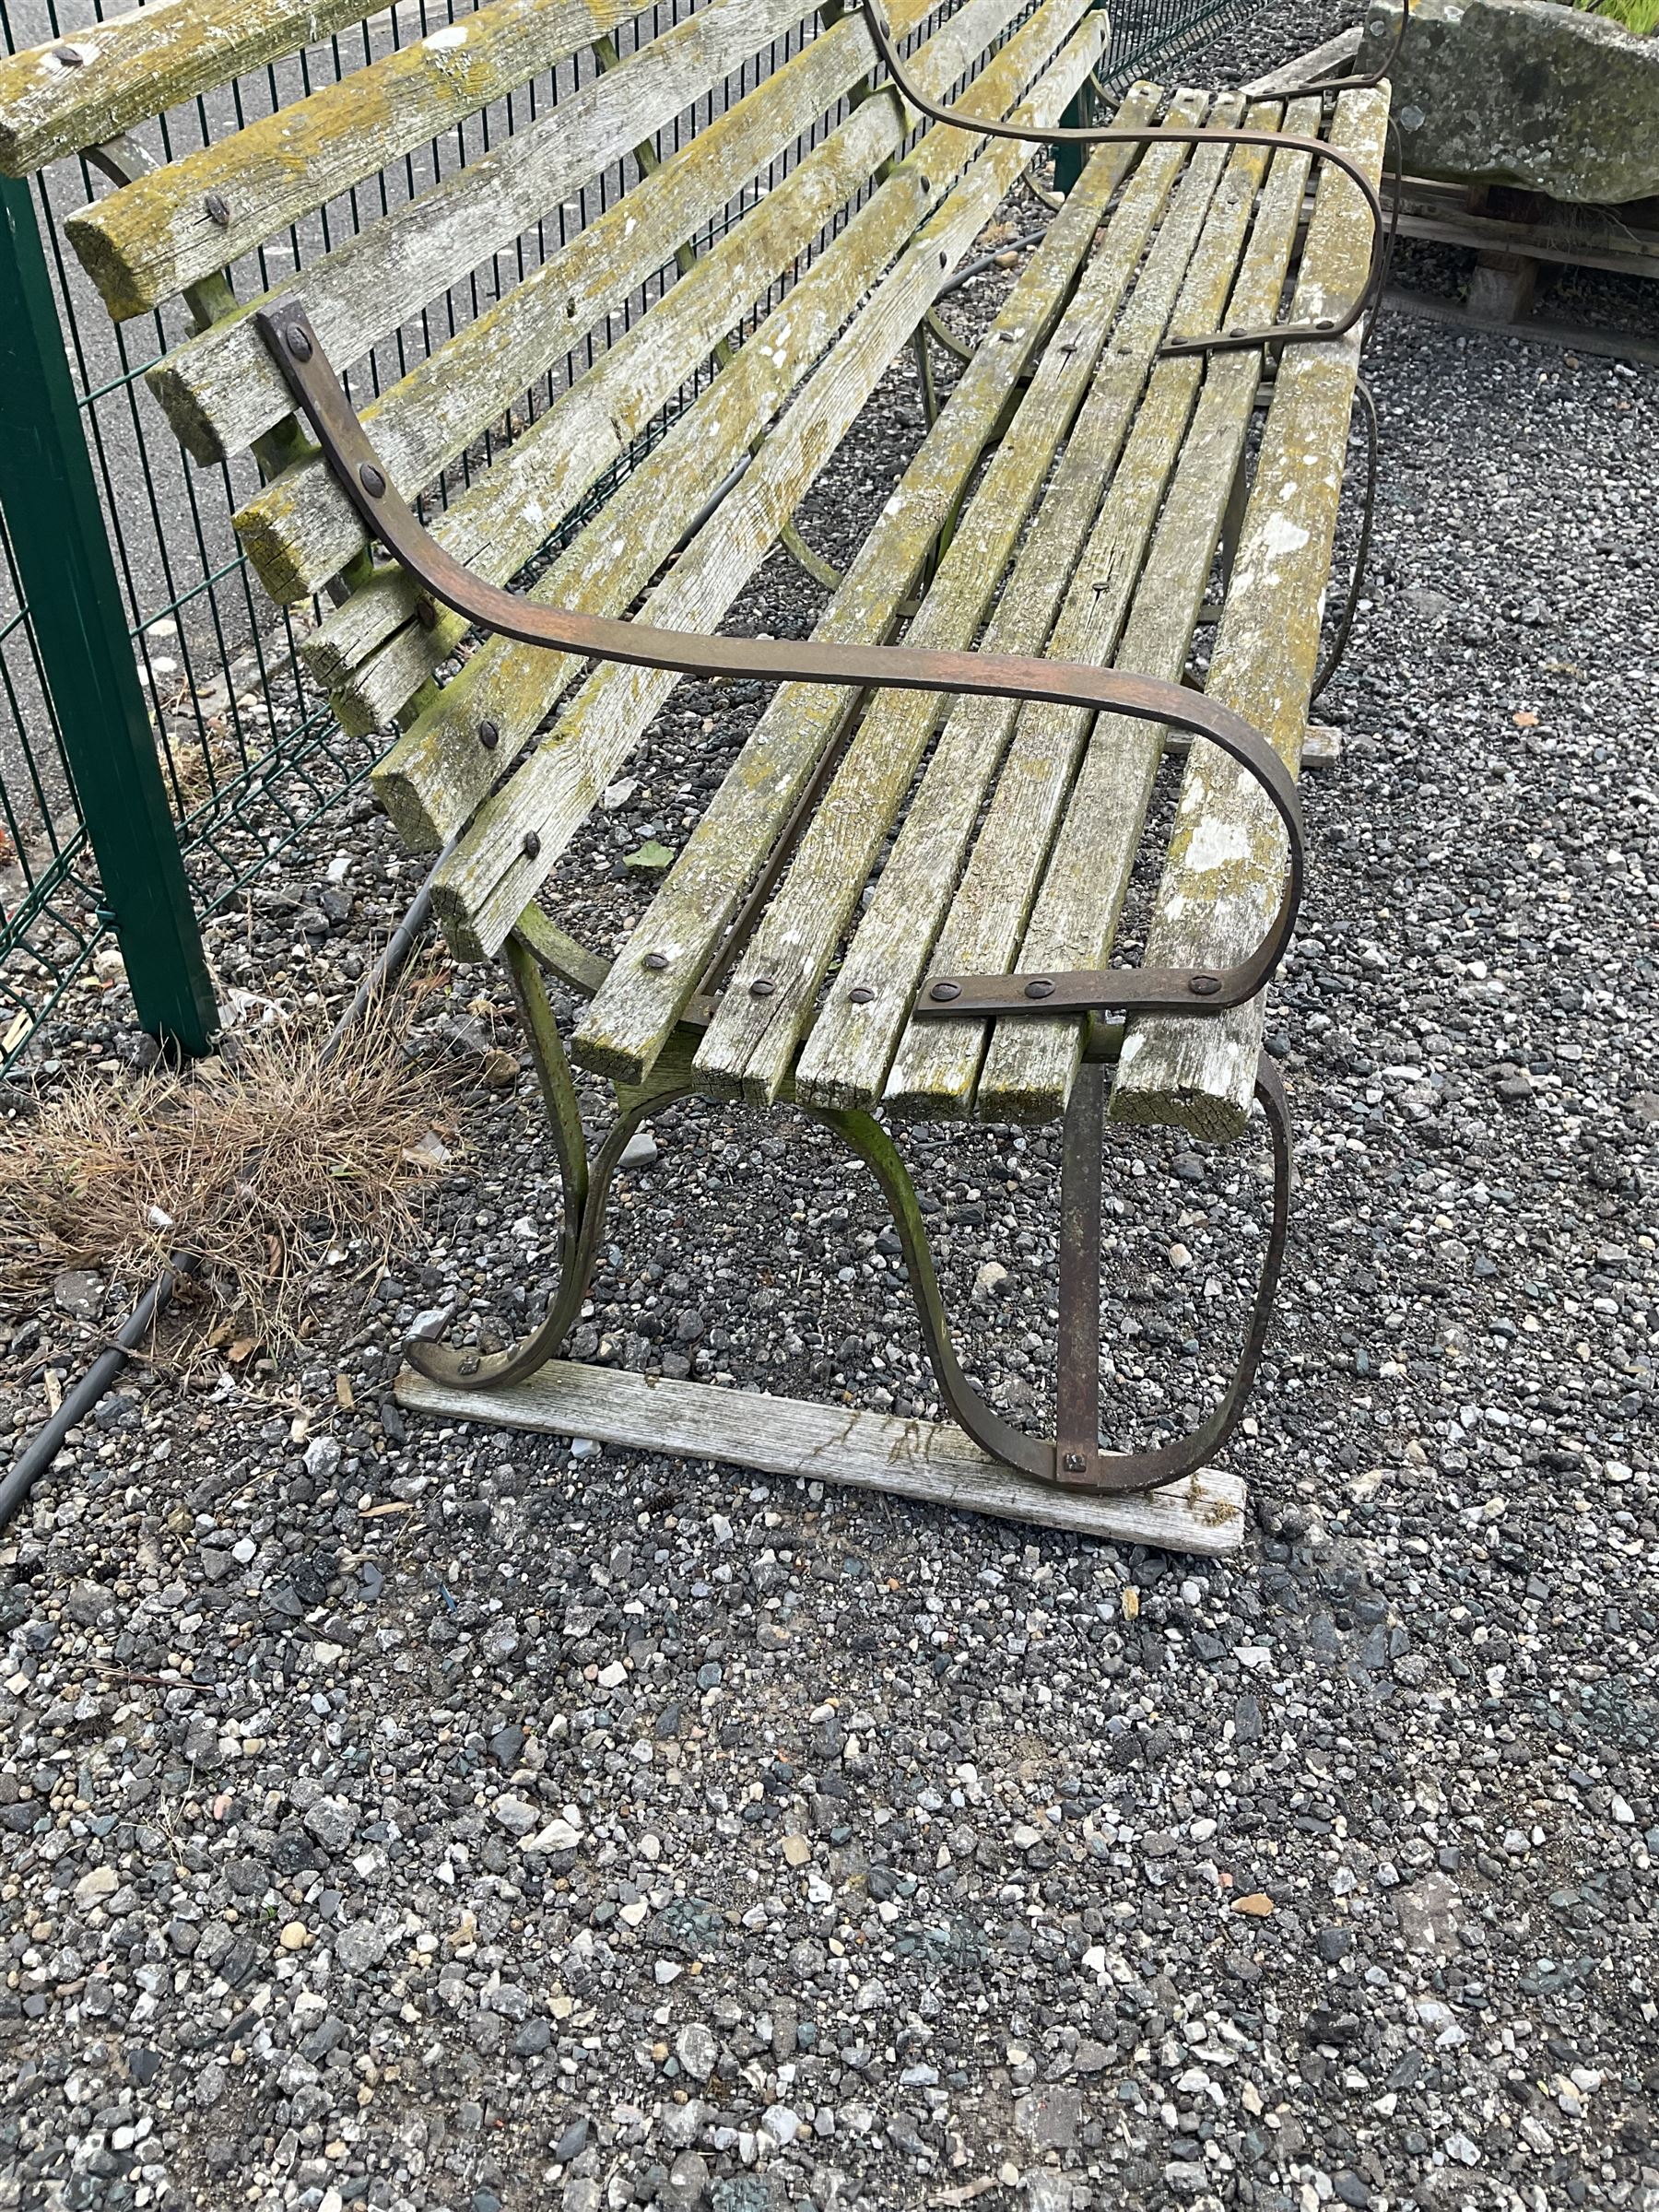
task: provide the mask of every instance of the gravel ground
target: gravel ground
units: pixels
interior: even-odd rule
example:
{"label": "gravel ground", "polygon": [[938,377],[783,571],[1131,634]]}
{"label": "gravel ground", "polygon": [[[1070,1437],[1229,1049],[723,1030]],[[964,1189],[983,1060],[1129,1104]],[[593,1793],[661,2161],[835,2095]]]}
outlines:
{"label": "gravel ground", "polygon": [[[427,1241],[378,1283],[328,1269],[303,1370],[131,1371],[0,1544],[0,1923],[7,1941],[0,2204],[481,2212],[517,2207],[894,2206],[1477,2208],[1659,2205],[1651,1855],[1659,1842],[1653,1338],[1651,835],[1659,372],[1395,321],[1372,350],[1387,448],[1371,603],[1325,715],[1348,734],[1342,769],[1311,784],[1311,902],[1273,1024],[1300,1134],[1296,1238],[1251,1433],[1232,1453],[1256,1500],[1247,1549],[1206,1565],[677,1463],[400,1418],[389,1386],[409,1325],[490,1341],[535,1310],[552,1265],[550,1162],[502,990],[429,960],[417,1038],[454,1083],[470,1146],[435,1195]],[[801,1125],[696,1108],[663,1117],[657,1159],[625,1176],[582,1347],[627,1364],[926,1411],[931,1398],[870,1183]],[[1127,1139],[1112,1310],[1124,1425],[1183,1412],[1224,1356],[1238,1241],[1261,1216],[1256,1155]],[[908,1139],[943,1236],[968,1359],[1001,1404],[1041,1412],[1055,1205],[1049,1141]],[[335,1002],[418,880],[366,804],[215,940],[227,984],[283,1006]],[[644,897],[623,857],[650,836],[675,844],[755,703],[677,696],[582,869],[576,910],[602,943]],[[21,1432],[98,1339],[97,1285],[12,1323],[7,1370]],[[900,386],[878,433],[839,464],[808,532],[827,552],[918,427]],[[45,1070],[143,1057],[111,994]],[[1298,6],[1230,36],[1263,67],[1340,19]],[[774,567],[745,605],[754,627],[808,626],[814,594]]]}

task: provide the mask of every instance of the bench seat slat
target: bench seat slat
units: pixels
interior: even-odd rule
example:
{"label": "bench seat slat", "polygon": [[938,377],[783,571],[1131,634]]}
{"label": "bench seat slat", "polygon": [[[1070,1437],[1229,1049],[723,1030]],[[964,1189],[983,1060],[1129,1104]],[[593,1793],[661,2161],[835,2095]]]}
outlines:
{"label": "bench seat slat", "polygon": [[[582,1064],[619,1080],[638,1082],[653,1065],[755,873],[760,867],[826,747],[836,741],[861,696],[848,689],[796,684],[781,687],[695,827],[669,876],[578,1028],[573,1048]],[[1129,148],[1115,146],[1099,153],[1064,205],[954,388],[941,414],[865,539],[814,632],[820,641],[856,641],[886,638],[918,582],[937,533],[949,518],[1017,381],[1045,337],[1110,198],[1134,159]],[[1159,96],[1149,85],[1134,88],[1119,114],[1128,124],[1148,119]]]}
{"label": "bench seat slat", "polygon": [[[1320,616],[1335,537],[1345,442],[1359,365],[1359,331],[1341,341],[1286,348],[1239,547],[1233,582],[1217,635],[1206,689],[1254,724],[1296,770],[1319,646]],[[1283,835],[1253,785],[1206,743],[1194,743],[1145,957],[1151,962],[1226,963],[1238,959],[1261,935],[1280,893]],[[1206,1138],[1237,1135],[1247,1124],[1265,1016],[1262,998],[1206,1022],[1146,1016],[1129,1025],[1111,1110],[1119,1120],[1180,1124]],[[1335,176],[1320,192],[1297,292],[1297,317],[1339,316],[1365,282],[1371,219],[1353,184]],[[1386,88],[1342,96],[1331,136],[1374,177],[1381,170],[1389,101]]]}
{"label": "bench seat slat", "polygon": [[[1232,486],[1244,453],[1254,394],[1253,359],[1241,355],[1223,361],[1195,417],[1199,363],[1190,358],[1163,363],[1151,382],[1135,431],[1152,471],[1165,473],[1180,459],[1136,582],[1133,606],[1113,659],[1118,667],[1169,681],[1180,679],[1194,633]],[[1101,715],[1089,731],[1014,966],[1021,971],[1093,968],[1108,964],[1150,802],[1162,746],[1162,729],[1124,717]],[[1036,1019],[994,1023],[978,1085],[975,1113],[989,1121],[1045,1121],[1063,1112],[1082,1057],[1083,1022]],[[1213,320],[1215,301],[1199,309],[1204,321]]]}
{"label": "bench seat slat", "polygon": [[[962,700],[950,717],[802,1056],[796,1081],[803,1096],[826,1105],[867,1107],[881,1100],[900,1041],[905,1049],[890,1086],[912,1114],[959,1112],[979,1054],[979,1025],[909,1028],[909,1010],[929,962],[933,940],[952,903],[974,828],[1015,731],[1018,732],[1005,775],[1028,803],[1046,793],[1038,812],[1047,821],[1080,720],[1053,710],[990,700]],[[985,641],[988,650],[1030,650],[1047,641],[1050,654],[1088,659],[1123,621],[1150,512],[1130,489],[1146,471],[1147,436],[1137,428],[1103,515],[1077,497],[1066,477],[1076,449],[1079,462],[1090,461],[1090,410],[1079,427]],[[947,926],[978,967],[1001,965],[1018,940],[1018,887],[1032,882],[1040,855],[1023,848],[1030,827],[1018,806],[994,810]],[[1214,326],[1267,154],[1237,154],[1228,164],[1172,320],[1176,328]],[[1293,202],[1277,266],[1288,259],[1296,219]],[[1057,635],[1048,637],[1063,595],[1069,603]],[[1098,526],[1081,562],[1077,556],[1093,523]],[[1270,128],[1277,110],[1250,118]]]}
{"label": "bench seat slat", "polygon": [[[688,628],[714,628],[942,286],[947,269],[966,249],[1030,157],[1023,146],[997,139],[969,166],[967,175],[875,291],[712,524],[646,602],[644,618]],[[433,881],[434,904],[457,951],[494,951],[627,755],[645,723],[677,679],[671,673],[618,667],[592,677],[571,712],[594,717],[592,742],[572,736],[569,712],[559,732],[483,809]],[[1053,123],[1099,55],[1102,27],[1088,22],[1046,68],[1062,29],[1088,14],[1087,0],[1048,0],[981,78],[987,104],[1005,110],[1009,92],[1041,71],[1036,88],[1016,112],[1033,123]],[[529,830],[540,842],[531,854],[522,849]],[[900,170],[911,169],[935,132]]]}
{"label": "bench seat slat", "polygon": [[[1255,355],[1218,356],[1210,360],[1205,381],[1208,414],[1180,459],[1195,379],[1190,360],[1165,361],[1155,371],[1131,441],[1049,652],[1057,657],[1105,658],[1132,666],[1133,639],[1113,653],[1118,629],[1140,609],[1143,647],[1170,611],[1165,589],[1141,582],[1143,560],[1170,479],[1196,463],[1206,482],[1221,469],[1223,503],[1248,426],[1258,371]],[[932,971],[1001,972],[1013,966],[1088,724],[1087,716],[1037,705],[1022,711],[987,815],[930,963]],[[967,1020],[908,1023],[885,1090],[893,1110],[918,1116],[954,1117],[970,1112],[989,1032],[986,1023]],[[1308,165],[1307,157],[1277,155],[1242,258],[1230,242],[1238,275],[1228,319],[1238,324],[1272,315],[1293,249]],[[1102,901],[1110,895],[1112,871],[1132,858],[1102,844],[1088,855],[1090,877]],[[1176,328],[1214,327],[1221,314],[1214,296],[1182,300]],[[1186,552],[1187,567],[1206,577],[1216,540],[1206,513],[1192,518],[1201,542]],[[1156,743],[1145,725],[1130,723],[1131,771],[1149,772]],[[1179,570],[1183,540],[1166,532],[1164,543]],[[1233,405],[1218,420],[1210,394],[1230,394]],[[1243,179],[1261,172],[1241,154],[1232,168]],[[1178,676],[1191,623],[1174,653]],[[1233,271],[1220,271],[1223,300]],[[1293,119],[1314,125],[1317,109]],[[1210,432],[1225,432],[1220,453]]]}
{"label": "bench seat slat", "polygon": [[94,146],[247,73],[318,41],[377,12],[382,0],[151,0],[151,4],[0,60],[0,172],[18,178]]}
{"label": "bench seat slat", "polygon": [[[629,56],[626,71],[598,75],[463,169],[388,210],[288,281],[274,286],[163,357],[146,377],[182,442],[206,464],[241,451],[292,411],[287,386],[252,319],[256,310],[298,292],[332,362],[343,371],[494,254],[501,253],[644,136],[663,126],[749,54],[801,19],[801,0],[715,0]],[[614,207],[547,258],[547,277],[526,277],[508,295],[515,344],[535,365],[493,405],[501,411],[562,349],[580,343],[608,304],[627,295],[630,272],[667,261],[680,237],[669,237],[652,264],[621,250],[627,224],[661,223],[666,187],[643,180],[628,194],[626,216]],[[694,229],[720,206],[715,189],[729,172],[750,176],[856,79],[870,48],[861,22],[847,20],[699,135],[697,174],[707,165],[708,192],[674,217]],[[440,439],[398,462],[422,483],[461,448]],[[540,282],[559,287],[557,343],[541,340],[535,315]],[[400,384],[374,405],[375,436],[397,436]],[[491,418],[489,407],[469,417],[471,435]],[[418,396],[436,406],[446,396],[442,385]]]}
{"label": "bench seat slat", "polygon": [[[1116,435],[1122,437],[1140,379],[1181,285],[1225,157],[1218,149],[1172,147],[1149,153],[1126,199],[1139,202],[1122,257],[1109,245],[1088,275],[1075,325],[1076,352],[1049,347],[1024,405],[973,499],[905,641],[933,648],[960,649],[971,643],[1048,472],[1050,461],[1094,377],[1096,393],[1117,392]],[[877,698],[804,836],[783,885],[740,960],[699,1054],[700,1071],[757,1102],[776,1097],[825,971],[890,822],[902,805],[928,738],[954,702],[936,693],[895,693]],[[1175,192],[1116,331],[1112,326],[1137,257],[1133,251],[1144,210],[1156,218],[1172,184]],[[1177,101],[1176,121],[1201,123],[1206,101],[1194,94]],[[1221,121],[1232,121],[1240,103],[1221,104]],[[750,986],[764,978],[768,994],[752,996]],[[1090,477],[1096,498],[1105,466]],[[1040,650],[1047,627],[1029,642]],[[1095,365],[1110,336],[1106,364]]]}
{"label": "bench seat slat", "polygon": [[[335,197],[632,18],[639,0],[489,0],[477,10],[195,152],[158,169],[66,218],[65,232],[117,321],[141,313],[231,263]],[[219,224],[206,209],[209,194],[222,201],[228,220]]]}

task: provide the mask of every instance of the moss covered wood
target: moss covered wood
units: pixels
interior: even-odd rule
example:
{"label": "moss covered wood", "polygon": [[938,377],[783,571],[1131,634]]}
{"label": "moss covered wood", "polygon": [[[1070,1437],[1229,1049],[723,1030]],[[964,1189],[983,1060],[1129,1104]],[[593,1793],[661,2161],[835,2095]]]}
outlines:
{"label": "moss covered wood", "polygon": [[[843,688],[796,684],[780,688],[697,824],[642,924],[613,964],[607,982],[582,1018],[573,1047],[583,1064],[620,1080],[636,1081],[654,1064],[743,897],[822,758],[860,706],[862,695]],[[1010,394],[1041,346],[1132,155],[1122,147],[1101,151],[1060,212],[860,547],[813,633],[820,640],[853,641],[889,636],[1000,418]],[[1121,114],[1132,123],[1152,112],[1158,95],[1142,86],[1132,90]],[[1115,213],[1109,239],[1122,239],[1135,218],[1127,207]],[[1122,245],[1109,249],[1125,256],[1124,281],[1135,255]]]}
{"label": "moss covered wood", "polygon": [[375,12],[380,0],[151,0],[151,4],[0,59],[0,172],[18,178],[94,146],[247,73],[322,40]]}
{"label": "moss covered wood", "polygon": [[[1343,342],[1288,347],[1281,364],[1206,689],[1251,721],[1296,769],[1319,650],[1321,615],[1334,542],[1359,351],[1359,332]],[[1283,865],[1282,832],[1254,787],[1206,743],[1194,742],[1145,958],[1155,963],[1225,964],[1242,957],[1265,929],[1279,897]],[[1248,1121],[1263,1028],[1263,1001],[1206,1021],[1146,1017],[1130,1025],[1111,1103],[1115,1119],[1180,1124],[1206,1138],[1238,1135]],[[1370,218],[1354,185],[1329,176],[1320,193],[1296,294],[1297,317],[1339,317],[1364,285],[1370,244]],[[1385,90],[1344,95],[1331,138],[1378,173],[1389,103]]]}
{"label": "moss covered wood", "polygon": [[[939,694],[893,693],[877,699],[818,806],[778,895],[740,960],[698,1060],[703,1076],[757,1102],[775,1098],[832,954],[890,823],[904,802],[926,742],[952,702]],[[1030,393],[960,524],[905,641],[935,648],[960,649],[971,643],[1094,371],[1123,292],[1116,255],[1102,254],[1075,324],[1047,351]],[[1172,206],[1157,233],[1111,356],[1094,382],[1097,394],[1118,385],[1123,422],[1196,242],[1224,154],[1206,147],[1186,165]],[[1143,171],[1147,204],[1160,206],[1159,171],[1181,171],[1186,148],[1158,149]],[[1201,121],[1206,102],[1196,95],[1177,111],[1178,120]]]}
{"label": "moss covered wood", "polygon": [[[630,55],[626,72],[590,78],[485,154],[378,217],[291,279],[247,300],[196,338],[171,349],[146,376],[181,441],[199,461],[214,462],[243,449],[292,407],[286,384],[251,318],[257,310],[297,292],[335,365],[346,371],[406,321],[550,216],[647,133],[661,128],[801,17],[800,0],[716,0]],[[858,74],[867,44],[851,24],[765,79],[758,89],[705,129],[677,160],[708,185],[700,202],[677,204],[665,219],[695,228],[722,206],[715,190],[735,167],[750,176],[824,112]],[[559,353],[580,343],[609,306],[628,296],[629,269],[658,266],[673,252],[672,242],[649,265],[642,257],[664,221],[665,191],[642,183],[513,288],[499,309],[533,325],[539,292],[553,291],[559,340],[517,388],[522,392]],[[374,406],[375,436],[395,435],[399,394],[426,391],[406,378]],[[412,481],[424,482],[442,463],[411,454]],[[534,354],[534,329],[522,341]]]}
{"label": "moss covered wood", "polygon": [[[447,548],[496,581],[512,575],[658,410],[902,142],[902,122],[890,100],[861,108],[815,148],[516,440],[481,479],[450,505],[437,528]],[[410,490],[424,484],[663,262],[659,240],[626,213],[638,197],[652,203],[651,182],[620,201],[595,253],[619,242],[625,260],[592,306],[552,261],[404,378],[364,418],[394,481]],[[313,589],[364,543],[360,524],[320,461],[291,468],[241,510],[236,525],[261,577],[275,596],[294,599]],[[680,171],[680,213],[671,227],[688,236],[688,202],[735,195],[753,172],[735,166],[719,171],[720,142]],[[1007,19],[1014,0],[970,0],[964,29],[941,31],[927,51],[935,73],[953,72],[971,38],[988,41]],[[333,681],[335,670],[313,657],[319,680]]]}
{"label": "moss covered wood", "polygon": [[[1019,145],[994,140],[872,295],[714,519],[644,604],[642,618],[676,627],[712,629],[754,571],[896,354],[937,295],[946,273],[986,221],[1028,158]],[[483,809],[433,879],[433,901],[452,943],[466,958],[493,951],[629,752],[645,723],[677,678],[670,672],[618,666],[594,676],[562,720],[557,741],[543,747]],[[1100,42],[1097,25],[1069,42],[1016,113],[1037,124],[1054,122],[1093,64]],[[1087,14],[1079,0],[1048,0],[1048,6],[1007,45],[982,83],[1006,70],[1018,81],[1037,56],[1025,44],[1053,53],[1056,21]],[[895,173],[895,182],[921,160],[935,131]]]}
{"label": "moss covered wood", "polygon": [[172,161],[65,219],[65,232],[112,316],[124,320],[152,308],[520,87],[633,18],[638,0],[489,0],[489,4],[179,160]]}
{"label": "moss covered wood", "polygon": [[[845,321],[871,282],[962,164],[962,133],[931,133],[836,238],[782,302],[768,312],[763,342],[745,347],[670,434],[677,454],[693,437],[705,439],[734,461],[753,443]],[[413,619],[415,594],[405,579],[387,573],[356,594],[324,627],[306,649],[318,679],[327,685],[347,726],[371,728],[395,712],[457,642],[462,626],[441,614],[429,630]],[[512,720],[515,733],[527,735],[557,697],[569,673],[559,658],[495,641],[482,648],[482,655],[509,654],[523,674]],[[386,765],[388,803],[417,810],[422,802],[411,781],[420,763],[399,749]],[[631,574],[638,589],[656,564],[634,558],[638,548],[623,544],[615,547],[611,572]],[[456,822],[446,818],[441,772],[434,791],[429,843],[441,843]],[[422,739],[436,739],[443,724],[436,718],[428,724]],[[632,407],[624,383],[615,404]],[[692,297],[707,311],[710,295],[701,289]],[[999,79],[988,72],[989,94],[994,96]],[[659,472],[671,458],[664,448]],[[603,418],[594,434],[607,436]],[[676,497],[675,512],[688,512]],[[581,488],[593,478],[578,475]]]}

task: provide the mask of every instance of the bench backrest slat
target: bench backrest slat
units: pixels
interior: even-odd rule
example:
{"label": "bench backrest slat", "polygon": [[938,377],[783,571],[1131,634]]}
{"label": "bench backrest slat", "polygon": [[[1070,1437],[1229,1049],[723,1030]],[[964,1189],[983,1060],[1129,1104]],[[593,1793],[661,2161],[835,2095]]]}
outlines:
{"label": "bench backrest slat", "polygon": [[638,0],[489,0],[488,5],[177,161],[168,163],[67,218],[65,230],[115,319],[131,318],[174,296],[429,141],[591,45],[594,38],[632,19]]}
{"label": "bench backrest slat", "polygon": [[[640,141],[681,114],[756,51],[803,19],[802,0],[716,0],[639,50],[619,70],[595,76],[480,158],[375,219],[311,266],[171,352],[148,372],[148,382],[183,443],[199,460],[213,461],[245,448],[291,410],[287,387],[251,319],[256,307],[300,290],[312,324],[336,367],[347,370],[405,321],[557,211]],[[850,20],[818,41],[697,135],[698,161],[671,161],[586,227],[514,289],[512,308],[487,310],[485,319],[507,313],[515,346],[534,352],[541,291],[549,293],[553,344],[515,389],[525,390],[549,360],[578,345],[605,312],[666,260],[684,238],[724,206],[727,177],[749,178],[828,110],[869,67],[870,44],[861,24]],[[680,221],[685,227],[665,237],[662,226]],[[440,461],[418,468],[422,482]]]}
{"label": "bench backrest slat", "polygon": [[382,0],[152,0],[152,4],[0,59],[0,173],[18,178],[113,136],[375,14]]}
{"label": "bench backrest slat", "polygon": [[[866,101],[806,156],[772,193],[723,237],[498,459],[483,480],[452,503],[439,527],[449,549],[499,581],[510,577],[750,308],[902,146],[903,124],[894,100]],[[403,380],[365,418],[395,482],[420,487],[521,394],[572,342],[570,298],[550,261]],[[275,596],[289,601],[315,589],[364,543],[361,524],[321,463],[312,461],[288,471],[243,509],[237,526],[262,578]],[[1016,0],[970,0],[961,16],[990,29],[1006,19]],[[935,76],[954,66],[962,41],[946,29],[922,53]],[[705,166],[698,139],[657,176],[690,185]],[[619,281],[629,290],[659,265],[631,257]],[[618,224],[627,246],[629,217]]]}

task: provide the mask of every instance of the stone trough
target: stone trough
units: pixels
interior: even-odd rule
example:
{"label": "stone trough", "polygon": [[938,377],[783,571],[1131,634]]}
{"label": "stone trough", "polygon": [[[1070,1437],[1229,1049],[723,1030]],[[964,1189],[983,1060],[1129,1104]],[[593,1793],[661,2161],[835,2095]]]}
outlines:
{"label": "stone trough", "polygon": [[[1606,18],[1541,0],[1416,0],[1400,54],[1390,71],[1406,174],[1538,192],[1559,203],[1620,205],[1659,194],[1659,37],[1639,38]],[[1358,67],[1367,73],[1385,62],[1397,30],[1400,10],[1382,0],[1367,15]]]}

